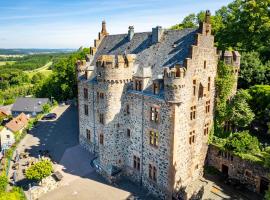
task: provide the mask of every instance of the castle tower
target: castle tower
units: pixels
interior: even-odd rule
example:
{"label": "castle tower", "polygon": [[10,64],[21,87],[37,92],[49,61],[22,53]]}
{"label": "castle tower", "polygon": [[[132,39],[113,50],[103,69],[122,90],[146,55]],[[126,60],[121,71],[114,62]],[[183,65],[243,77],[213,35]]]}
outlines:
{"label": "castle tower", "polygon": [[[202,176],[208,145],[208,136],[212,126],[214,105],[215,91],[214,82],[216,74],[218,57],[214,43],[214,37],[211,33],[210,12],[206,10],[205,19],[200,25],[196,38],[196,42],[191,46],[189,56],[184,62],[181,68],[174,67],[169,70],[165,68],[164,77],[164,82],[165,88],[164,95],[167,102],[170,103],[173,113],[171,130],[173,134],[171,139],[172,143],[171,170],[171,189],[176,196],[180,190],[183,199],[190,199],[190,196],[198,191],[194,183]],[[186,193],[184,196],[183,189]]]}
{"label": "castle tower", "polygon": [[123,106],[122,103],[126,93],[126,88],[129,86],[132,79],[132,72],[135,56],[130,54],[126,55],[101,55],[97,60],[96,66],[97,68],[97,81],[98,81],[96,98],[98,99],[97,110],[97,128],[99,140],[99,159],[100,165],[107,175],[111,174],[115,167],[120,167],[123,163],[123,150],[121,144],[121,128],[123,124],[120,119],[120,114],[123,110]]}
{"label": "castle tower", "polygon": [[164,76],[165,98],[166,101],[172,103],[182,103],[184,100],[184,94],[183,90],[185,86],[185,79],[184,81],[185,73],[185,68],[183,67],[178,66],[171,68],[172,69],[166,68],[164,70]]}
{"label": "castle tower", "polygon": [[221,53],[220,59],[224,61],[226,65],[227,65],[231,66],[233,75],[234,75],[235,81],[232,91],[232,96],[236,93],[237,89],[237,84],[238,78],[240,67],[240,62],[241,56],[238,51],[229,51],[227,50]]}

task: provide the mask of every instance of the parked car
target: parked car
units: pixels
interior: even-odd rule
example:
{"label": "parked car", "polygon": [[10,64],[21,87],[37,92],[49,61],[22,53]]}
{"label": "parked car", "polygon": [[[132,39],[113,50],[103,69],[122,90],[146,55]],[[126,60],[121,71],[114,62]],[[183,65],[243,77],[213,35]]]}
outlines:
{"label": "parked car", "polygon": [[42,120],[52,120],[57,118],[57,114],[55,113],[50,113],[42,117]]}

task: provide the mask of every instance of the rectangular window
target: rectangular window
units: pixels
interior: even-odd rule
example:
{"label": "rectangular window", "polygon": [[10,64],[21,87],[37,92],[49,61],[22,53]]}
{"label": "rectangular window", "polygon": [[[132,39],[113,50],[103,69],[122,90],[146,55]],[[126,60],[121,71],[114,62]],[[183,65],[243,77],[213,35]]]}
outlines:
{"label": "rectangular window", "polygon": [[126,106],[126,113],[129,114],[130,114],[130,107],[128,103]]}
{"label": "rectangular window", "polygon": [[196,96],[196,80],[193,80],[193,96]]}
{"label": "rectangular window", "polygon": [[207,62],[205,61],[204,61],[204,68],[205,70],[207,66]]}
{"label": "rectangular window", "polygon": [[135,80],[135,90],[138,91],[142,91],[142,81],[140,80]]}
{"label": "rectangular window", "polygon": [[97,102],[99,102],[99,101],[104,99],[104,95],[105,96],[103,92],[97,92]]}
{"label": "rectangular window", "polygon": [[156,182],[157,180],[157,171],[156,167],[150,164],[149,165],[149,178],[154,181]]}
{"label": "rectangular window", "polygon": [[99,102],[99,98],[100,96],[98,91],[97,93],[97,97],[96,95],[97,101],[98,104]]}
{"label": "rectangular window", "polygon": [[130,138],[131,134],[131,133],[130,129],[127,129],[127,137]]}
{"label": "rectangular window", "polygon": [[196,106],[192,106],[190,109],[190,120],[194,120],[196,117]]}
{"label": "rectangular window", "polygon": [[100,92],[99,95],[100,95],[100,99],[104,99],[104,95],[105,97],[104,93]]}
{"label": "rectangular window", "polygon": [[208,77],[208,88],[207,86],[208,90],[209,91],[210,91],[211,79],[211,77]]}
{"label": "rectangular window", "polygon": [[99,138],[99,142],[102,146],[104,143],[104,137],[103,133],[101,133]]}
{"label": "rectangular window", "polygon": [[89,129],[86,129],[86,133],[87,141],[90,142],[91,142],[91,133]]}
{"label": "rectangular window", "polygon": [[136,156],[133,156],[133,168],[139,171],[140,171],[140,158]]}
{"label": "rectangular window", "polygon": [[206,123],[204,126],[204,135],[208,135],[209,131],[209,123]]}
{"label": "rectangular window", "polygon": [[190,132],[189,141],[189,143],[190,145],[195,143],[195,130],[194,130]]}
{"label": "rectangular window", "polygon": [[86,88],[84,88],[84,99],[88,99],[88,89]]}
{"label": "rectangular window", "polygon": [[154,94],[158,94],[159,92],[159,84],[157,83],[153,83],[153,92]]}
{"label": "rectangular window", "polygon": [[210,111],[210,100],[206,101],[206,104],[205,109],[206,113],[209,113]]}
{"label": "rectangular window", "polygon": [[158,132],[156,131],[150,131],[149,136],[150,145],[156,147],[158,146]]}
{"label": "rectangular window", "polygon": [[150,107],[150,121],[155,122],[157,123],[159,120],[159,108],[154,107]]}
{"label": "rectangular window", "polygon": [[103,113],[99,113],[99,122],[102,124],[104,124],[104,114]]}
{"label": "rectangular window", "polygon": [[87,117],[89,113],[88,110],[88,105],[84,105],[84,112]]}

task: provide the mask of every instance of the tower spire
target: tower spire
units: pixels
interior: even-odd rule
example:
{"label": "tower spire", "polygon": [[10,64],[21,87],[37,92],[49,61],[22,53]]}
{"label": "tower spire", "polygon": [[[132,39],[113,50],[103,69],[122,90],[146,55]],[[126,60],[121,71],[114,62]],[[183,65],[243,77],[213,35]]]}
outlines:
{"label": "tower spire", "polygon": [[106,23],[104,19],[102,22],[102,27],[101,34],[105,36],[109,34],[108,33],[106,29]]}

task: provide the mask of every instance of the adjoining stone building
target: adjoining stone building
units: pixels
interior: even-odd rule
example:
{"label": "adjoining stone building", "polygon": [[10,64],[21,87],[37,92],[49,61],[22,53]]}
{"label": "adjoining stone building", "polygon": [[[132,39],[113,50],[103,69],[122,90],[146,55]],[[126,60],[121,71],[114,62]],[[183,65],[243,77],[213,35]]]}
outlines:
{"label": "adjoining stone building", "polygon": [[[77,61],[80,143],[81,145],[97,156],[95,163],[103,175],[109,179],[121,175],[129,177],[140,184],[159,197],[165,199],[170,199],[180,194],[187,199],[197,190],[193,186],[193,182],[199,179],[202,175],[208,147],[208,136],[213,120],[213,110],[215,98],[215,87],[214,82],[217,71],[218,54],[214,44],[214,38],[211,34],[210,13],[206,12],[205,21],[201,23],[199,29],[166,30],[158,26],[150,32],[134,33],[134,27],[130,26],[127,34],[109,35],[107,31],[105,22],[102,23],[102,29],[90,50],[85,61]],[[235,61],[241,59],[237,53],[231,58]]]}
{"label": "adjoining stone building", "polygon": [[245,160],[227,151],[224,151],[213,145],[210,145],[209,148],[207,158],[207,165],[214,167],[224,174],[225,176],[236,180],[250,190],[257,193],[263,194],[268,189],[270,169],[262,165],[251,161]]}

